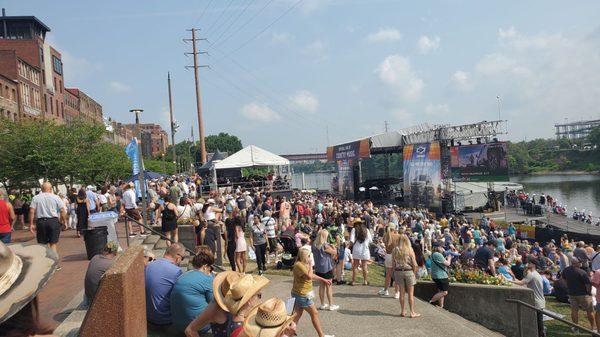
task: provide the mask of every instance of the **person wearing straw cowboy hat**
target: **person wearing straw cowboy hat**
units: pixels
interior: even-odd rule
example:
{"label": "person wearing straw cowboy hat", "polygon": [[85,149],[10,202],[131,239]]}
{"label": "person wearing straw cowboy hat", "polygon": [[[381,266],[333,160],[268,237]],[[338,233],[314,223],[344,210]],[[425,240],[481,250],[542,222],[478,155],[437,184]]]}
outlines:
{"label": "person wearing straw cowboy hat", "polygon": [[285,306],[285,302],[277,298],[272,298],[268,300],[252,309],[244,321],[243,332],[237,337],[273,337],[294,336],[296,331],[296,326],[294,322],[294,316],[288,315]]}
{"label": "person wearing straw cowboy hat", "polygon": [[0,242],[0,336],[9,337],[23,336],[48,337],[53,337],[52,330],[43,326],[39,321],[37,294],[42,289],[57,270],[58,262],[58,256],[54,251],[42,245],[36,244],[18,244],[6,245]]}
{"label": "person wearing straw cowboy hat", "polygon": [[245,275],[237,272],[229,271],[218,273],[213,282],[214,299],[208,306],[196,319],[189,324],[185,331],[186,337],[200,337],[198,331],[208,324],[211,323],[212,336],[217,337],[230,337],[233,332],[237,330],[241,331],[244,319],[248,316],[249,310],[259,304],[262,295],[261,290],[269,283],[268,279],[262,276]]}

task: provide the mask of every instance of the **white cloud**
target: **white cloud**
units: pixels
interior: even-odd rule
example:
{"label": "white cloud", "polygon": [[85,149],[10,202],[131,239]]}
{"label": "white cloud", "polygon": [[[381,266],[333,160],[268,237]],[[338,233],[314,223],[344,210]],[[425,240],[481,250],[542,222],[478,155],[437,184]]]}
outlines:
{"label": "white cloud", "polygon": [[274,44],[281,44],[285,45],[289,44],[291,37],[288,33],[283,32],[281,33],[273,33],[272,35],[271,42]]}
{"label": "white cloud", "polygon": [[398,41],[402,39],[402,35],[397,29],[393,28],[380,28],[377,32],[370,34],[366,38],[368,42],[375,43],[389,42]]}
{"label": "white cloud", "polygon": [[319,106],[319,101],[314,94],[309,91],[305,90],[301,90],[296,93],[290,97],[291,102],[299,108],[299,109],[309,113],[314,113],[318,110]]}
{"label": "white cloud", "polygon": [[425,114],[438,116],[441,115],[447,114],[451,111],[450,110],[449,106],[446,104],[435,104],[430,103],[424,107]]}
{"label": "white cloud", "polygon": [[498,37],[501,39],[513,38],[514,37],[517,35],[517,31],[514,26],[512,26],[505,30],[501,28],[499,29],[498,33]]}
{"label": "white cloud", "polygon": [[451,81],[455,88],[462,90],[467,90],[471,88],[471,75],[467,72],[461,70],[457,70],[452,76],[452,77]]}
{"label": "white cloud", "polygon": [[423,54],[427,54],[439,48],[440,42],[440,37],[438,36],[431,37],[425,36],[421,36],[418,41],[418,47],[419,51]]}
{"label": "white cloud", "polygon": [[281,118],[280,114],[273,110],[265,103],[252,102],[243,106],[239,112],[246,118],[255,121],[267,123],[275,121],[279,121]]}
{"label": "white cloud", "polygon": [[112,92],[119,93],[127,93],[132,91],[132,87],[124,83],[117,81],[113,81],[109,83],[109,88]]}
{"label": "white cloud", "polygon": [[405,101],[414,101],[419,99],[425,84],[412,69],[408,58],[401,55],[390,55],[384,59],[375,71],[382,82],[390,86],[397,95],[399,95],[399,98]]}
{"label": "white cloud", "polygon": [[[521,33],[513,27],[498,30],[498,45],[474,64],[472,72],[466,78],[466,82],[476,83],[479,97],[485,97],[483,105],[473,107],[472,103],[461,110],[468,114],[477,115],[488,109],[488,115],[494,116],[496,94],[502,94],[502,118],[512,119],[511,138],[519,139],[551,136],[554,130],[553,124],[566,118],[570,120],[578,120],[595,113],[600,105],[600,41],[600,28],[593,31],[586,37],[568,37],[559,32],[530,34]],[[460,83],[459,77],[454,76],[454,83]]]}
{"label": "white cloud", "polygon": [[319,62],[324,60],[328,58],[328,45],[326,42],[319,39],[316,39],[304,48],[303,52],[314,60],[314,61]]}

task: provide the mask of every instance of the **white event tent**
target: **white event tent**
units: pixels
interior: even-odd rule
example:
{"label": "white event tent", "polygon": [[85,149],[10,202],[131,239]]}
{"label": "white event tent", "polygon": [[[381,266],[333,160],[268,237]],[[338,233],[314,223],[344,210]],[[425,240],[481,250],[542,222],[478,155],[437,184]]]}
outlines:
{"label": "white event tent", "polygon": [[260,166],[287,166],[290,164],[289,160],[253,145],[250,145],[241,150],[218,162],[214,166],[215,170],[223,169],[242,168]]}

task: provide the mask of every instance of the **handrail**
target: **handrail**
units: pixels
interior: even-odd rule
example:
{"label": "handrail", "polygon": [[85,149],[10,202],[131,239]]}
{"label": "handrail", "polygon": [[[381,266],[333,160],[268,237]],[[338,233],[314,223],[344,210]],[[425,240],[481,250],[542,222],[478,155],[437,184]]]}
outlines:
{"label": "handrail", "polygon": [[[141,226],[155,234],[159,236],[163,239],[172,243],[174,243],[174,241],[161,233],[155,230],[149,226],[147,226],[133,218],[125,214],[126,215],[122,215],[129,221],[131,221],[135,223],[140,226]],[[196,254],[194,250],[190,249],[183,244],[183,243],[179,242],[184,248],[187,252],[189,252],[192,257]]]}
{"label": "handrail", "polygon": [[[166,236],[150,227],[143,224],[136,220],[137,219],[132,218],[126,214],[122,215],[129,221],[132,221],[137,224],[147,229],[153,233],[156,234],[162,238],[162,239],[167,240],[173,243],[173,240],[167,237]],[[190,249],[186,246],[183,243],[179,242],[184,248],[186,251],[190,253],[190,258],[196,255],[195,251]],[[212,266],[218,271],[224,271],[223,267],[216,264]]]}
{"label": "handrail", "polygon": [[523,333],[521,325],[521,313],[520,309],[522,305],[523,306],[541,313],[556,320],[576,328],[577,329],[589,333],[593,336],[600,336],[600,333],[596,332],[592,330],[582,326],[566,320],[553,313],[546,310],[537,308],[530,304],[519,300],[513,299],[506,299],[505,301],[510,303],[514,303],[518,305],[518,326],[519,336],[523,337]]}

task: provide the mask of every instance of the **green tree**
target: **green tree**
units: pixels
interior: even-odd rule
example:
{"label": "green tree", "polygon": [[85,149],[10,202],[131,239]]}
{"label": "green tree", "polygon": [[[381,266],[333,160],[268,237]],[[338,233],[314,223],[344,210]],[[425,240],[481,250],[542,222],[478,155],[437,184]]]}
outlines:
{"label": "green tree", "polygon": [[222,152],[227,152],[230,154],[237,152],[242,149],[242,143],[240,139],[236,136],[221,132],[217,135],[210,135],[205,138],[205,144],[207,152],[215,152],[218,150]]}
{"label": "green tree", "polygon": [[588,137],[588,141],[594,145],[596,145],[600,147],[600,126],[595,126],[591,131]]}

